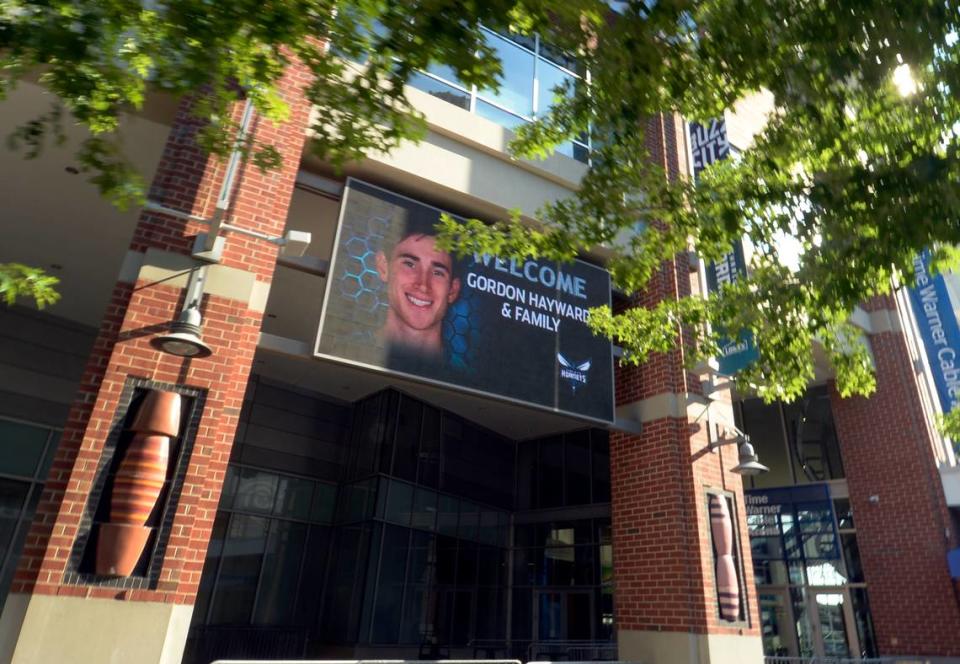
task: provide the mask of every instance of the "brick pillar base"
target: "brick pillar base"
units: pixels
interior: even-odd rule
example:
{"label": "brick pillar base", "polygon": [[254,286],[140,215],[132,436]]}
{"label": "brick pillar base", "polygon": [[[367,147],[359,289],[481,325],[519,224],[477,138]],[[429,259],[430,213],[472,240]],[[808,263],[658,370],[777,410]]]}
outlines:
{"label": "brick pillar base", "polygon": [[[204,225],[153,212],[142,213],[52,465],[0,624],[0,662],[179,662],[182,653],[234,435],[255,350],[277,250],[273,244],[228,232],[222,262],[210,268],[202,306],[204,340],[214,351],[207,359],[184,359],[155,351],[148,342],[175,318],[183,299],[187,273],[198,265],[189,255],[194,235],[207,229]],[[90,537],[92,517],[129,399],[131,380],[186,390],[198,399],[191,445],[182,447],[186,460],[170,493],[172,501],[145,576],[120,578],[95,577],[79,562],[87,547],[96,545]],[[305,139],[309,110],[301,92],[307,81],[305,69],[293,67],[280,87],[293,112],[282,127],[255,118],[251,131],[255,139],[277,145],[283,157],[283,168],[264,174],[251,165],[242,167],[236,180],[229,222],[270,236],[282,234]],[[200,152],[194,139],[198,125],[185,102],[174,121],[149,197],[166,207],[207,218],[211,217],[227,165]]]}

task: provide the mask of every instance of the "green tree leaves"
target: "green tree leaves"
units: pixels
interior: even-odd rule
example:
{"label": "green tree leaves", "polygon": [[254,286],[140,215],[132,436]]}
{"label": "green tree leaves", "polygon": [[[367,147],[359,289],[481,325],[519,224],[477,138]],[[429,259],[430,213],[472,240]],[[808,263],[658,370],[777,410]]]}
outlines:
{"label": "green tree leaves", "polygon": [[[416,71],[443,63],[466,85],[496,86],[503,67],[483,38],[481,25],[503,32],[539,33],[542,40],[576,56],[590,73],[589,84],[570,85],[545,117],[520,129],[512,147],[518,156],[541,158],[558,144],[588,132],[594,145],[591,166],[576,196],[543,206],[538,227],[526,224],[516,215],[492,226],[446,219],[443,226],[450,247],[515,257],[533,253],[563,261],[600,246],[618,287],[628,296],[641,293],[675,255],[693,249],[706,260],[718,258],[743,236],[753,248],[749,277],[705,302],[678,289],[678,297],[643,310],[593,312],[595,331],[615,337],[635,363],[678,342],[682,330],[700,340],[684,349],[689,360],[713,353],[721,331],[747,330],[755,336],[760,359],[737,379],[766,398],[795,398],[813,375],[813,352],[822,353],[835,367],[841,393],[868,393],[873,386],[866,346],[847,320],[859,301],[891,290],[891,277],[910,284],[912,259],[922,248],[960,245],[960,129],[960,18],[956,4],[939,1],[834,3],[791,0],[631,0],[614,15],[603,0],[409,0],[298,0],[271,2],[87,0],[68,2],[1,0],[0,13],[0,93],[27,76],[39,76],[73,118],[92,132],[79,157],[94,183],[114,202],[136,202],[144,188],[129,167],[117,135],[121,114],[142,106],[150,90],[195,97],[205,146],[221,155],[233,146],[232,104],[249,97],[263,118],[279,122],[288,110],[276,82],[294,57],[306,65],[314,77],[304,92],[317,108],[312,148],[337,166],[424,136],[426,122],[406,96],[404,84]],[[685,150],[648,121],[662,111],[700,120],[718,116],[738,100],[761,89],[770,92],[774,108],[751,148],[707,172],[695,188],[686,177],[668,177],[665,163],[652,163],[651,154]],[[28,153],[64,119],[47,115],[13,133]],[[264,168],[278,165],[270,145],[250,145],[246,154]],[[894,71],[906,63],[916,83],[916,92],[903,96],[894,82]],[[796,256],[786,257],[780,239],[795,237]]]}

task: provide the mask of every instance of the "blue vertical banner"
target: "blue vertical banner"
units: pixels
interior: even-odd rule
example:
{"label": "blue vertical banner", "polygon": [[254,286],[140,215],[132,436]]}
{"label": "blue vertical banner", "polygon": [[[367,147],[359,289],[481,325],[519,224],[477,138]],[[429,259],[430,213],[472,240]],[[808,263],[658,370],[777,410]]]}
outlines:
{"label": "blue vertical banner", "polygon": [[910,299],[943,412],[948,413],[956,406],[960,397],[960,329],[944,276],[940,274],[930,274],[931,255],[929,250],[925,250],[914,259],[915,287],[909,289]]}
{"label": "blue vertical banner", "polygon": [[[695,180],[699,179],[701,173],[712,164],[728,157],[730,150],[724,119],[714,119],[705,125],[695,122],[689,123],[689,130]],[[733,339],[723,337],[719,340],[720,354],[717,359],[720,374],[731,375],[744,368],[757,359],[758,353],[753,336],[750,332],[743,332]],[[746,263],[742,240],[737,240],[720,261],[712,261],[706,266],[707,292],[717,292],[727,284],[736,282],[739,278],[746,275]]]}

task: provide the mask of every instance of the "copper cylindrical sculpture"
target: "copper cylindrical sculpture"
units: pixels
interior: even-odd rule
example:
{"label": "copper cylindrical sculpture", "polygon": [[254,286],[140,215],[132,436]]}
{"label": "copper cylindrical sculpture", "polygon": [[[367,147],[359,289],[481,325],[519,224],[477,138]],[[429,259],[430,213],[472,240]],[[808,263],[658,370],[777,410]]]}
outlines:
{"label": "copper cylindrical sculpture", "polygon": [[128,576],[132,573],[143,551],[152,529],[145,525],[156,506],[166,480],[169,458],[170,441],[178,435],[180,419],[180,395],[176,393],[152,390],[147,395],[140,407],[130,429],[134,434],[116,474],[110,504],[110,522],[101,524],[97,547],[96,572],[103,575]]}
{"label": "copper cylindrical sculpture", "polygon": [[110,522],[144,526],[158,500],[166,478],[170,438],[166,436],[136,433],[117,472],[114,482],[110,513]]}
{"label": "copper cylindrical sculpture", "polygon": [[728,621],[737,621],[740,615],[740,588],[733,555],[734,545],[732,520],[726,500],[723,496],[711,494],[709,498],[710,517],[716,561],[716,579],[721,618]]}

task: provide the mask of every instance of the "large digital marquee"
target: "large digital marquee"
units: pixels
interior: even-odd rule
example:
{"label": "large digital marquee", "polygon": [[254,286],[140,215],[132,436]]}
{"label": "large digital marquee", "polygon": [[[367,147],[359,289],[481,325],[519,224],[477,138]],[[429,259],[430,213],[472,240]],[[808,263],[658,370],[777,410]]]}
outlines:
{"label": "large digital marquee", "polygon": [[345,190],[315,353],[322,357],[521,402],[605,422],[613,420],[613,376],[610,340],[593,335],[587,325],[590,308],[610,303],[610,278],[606,270],[581,261],[563,264],[539,260],[515,261],[485,255],[459,259],[435,247],[435,229],[441,210],[351,178]]}

